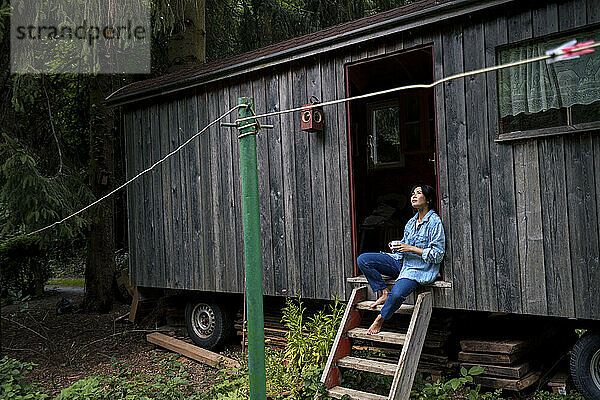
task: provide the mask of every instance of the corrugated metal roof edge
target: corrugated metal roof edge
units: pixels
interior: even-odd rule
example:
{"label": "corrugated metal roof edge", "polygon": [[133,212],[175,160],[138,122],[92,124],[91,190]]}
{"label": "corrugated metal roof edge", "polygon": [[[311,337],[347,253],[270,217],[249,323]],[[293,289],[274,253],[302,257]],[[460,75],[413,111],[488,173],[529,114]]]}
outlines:
{"label": "corrugated metal roof edge", "polygon": [[[408,24],[411,20],[421,20],[452,11],[460,12],[459,15],[494,7],[516,0],[457,0],[452,2],[445,3],[415,12],[363,27],[335,36],[329,37],[285,50],[202,74],[129,93],[119,96],[118,92],[130,85],[123,87],[114,92],[104,100],[107,105],[116,106],[148,99],[154,97],[188,89],[192,87],[210,83],[220,79],[230,78],[236,75],[292,61],[288,58],[295,55],[297,59],[355,44],[348,41],[353,38],[362,38],[373,32],[383,31],[378,37],[382,37],[408,29],[415,26],[406,26],[390,32],[384,32],[385,28],[392,28],[402,23]],[[333,48],[328,47],[337,43],[341,45]],[[458,15],[449,15],[449,19]],[[428,21],[425,25],[437,21]],[[470,6],[479,8],[474,10]],[[310,52],[318,49],[322,51]]]}

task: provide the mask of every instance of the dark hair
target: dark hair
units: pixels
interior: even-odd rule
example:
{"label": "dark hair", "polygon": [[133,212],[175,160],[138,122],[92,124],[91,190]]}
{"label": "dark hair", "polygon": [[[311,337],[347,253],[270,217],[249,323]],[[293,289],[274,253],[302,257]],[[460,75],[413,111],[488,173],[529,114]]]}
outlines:
{"label": "dark hair", "polygon": [[420,187],[422,190],[422,192],[426,199],[428,206],[430,210],[435,210],[436,200],[436,195],[435,190],[432,186],[425,184],[418,184],[413,186],[410,192],[409,197],[410,198],[417,187]]}

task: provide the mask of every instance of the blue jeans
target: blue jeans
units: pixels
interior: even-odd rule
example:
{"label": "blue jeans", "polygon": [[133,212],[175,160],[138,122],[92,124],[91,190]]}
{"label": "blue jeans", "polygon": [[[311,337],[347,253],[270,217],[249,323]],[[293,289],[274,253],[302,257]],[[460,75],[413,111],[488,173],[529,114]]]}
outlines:
{"label": "blue jeans", "polygon": [[[365,276],[373,291],[382,290],[387,287],[382,277],[383,274],[394,279],[399,276],[402,265],[402,260],[395,260],[391,257],[382,253],[363,253],[358,257],[357,262],[359,267]],[[418,288],[419,282],[406,278],[401,278],[395,284],[390,292],[386,301],[380,313],[385,320],[390,319],[403,303],[408,295]]]}

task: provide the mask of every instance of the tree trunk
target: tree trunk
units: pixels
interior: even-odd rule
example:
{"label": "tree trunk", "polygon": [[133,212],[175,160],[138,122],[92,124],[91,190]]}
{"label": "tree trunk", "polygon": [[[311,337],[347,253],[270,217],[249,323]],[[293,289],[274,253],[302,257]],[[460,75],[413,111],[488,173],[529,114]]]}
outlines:
{"label": "tree trunk", "polygon": [[174,0],[171,6],[175,15],[175,21],[172,34],[168,40],[168,58],[169,72],[199,65],[205,62],[206,35],[205,28],[205,0]]}
{"label": "tree trunk", "polygon": [[[89,311],[106,312],[110,310],[114,301],[117,297],[114,233],[114,197],[111,196],[93,207],[90,211],[91,217],[90,230],[88,236],[87,260],[85,273],[86,291],[84,301],[84,308]],[[94,195],[97,199],[111,191],[114,185],[114,110],[103,104],[103,100],[112,90],[112,79],[110,75],[98,75],[89,77],[90,103],[90,169],[90,185]]]}

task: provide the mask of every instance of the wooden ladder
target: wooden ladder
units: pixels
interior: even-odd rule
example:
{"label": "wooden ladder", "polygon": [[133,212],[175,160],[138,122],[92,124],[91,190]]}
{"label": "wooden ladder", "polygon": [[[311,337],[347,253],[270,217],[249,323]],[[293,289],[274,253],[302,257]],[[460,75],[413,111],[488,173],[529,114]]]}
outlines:
{"label": "wooden ladder", "polygon": [[[370,307],[371,301],[367,301],[367,286],[356,287],[352,292],[325,367],[321,379],[328,389],[328,396],[339,399],[346,395],[355,400],[408,400],[411,390],[432,312],[432,287],[448,287],[452,284],[445,282],[435,282],[434,284],[420,287],[417,293],[415,305],[402,305],[396,313],[403,314],[412,314],[408,330],[406,334],[390,332],[384,330],[377,334],[367,335],[367,329],[360,328],[361,316],[361,310],[380,311],[382,306],[372,309]],[[376,373],[394,377],[388,396],[364,392],[340,386],[341,380],[340,367]],[[358,358],[350,356],[352,345],[352,339],[360,339],[393,344],[402,345],[402,350],[397,364]],[[362,277],[348,279],[352,283],[361,283],[367,281]]]}

